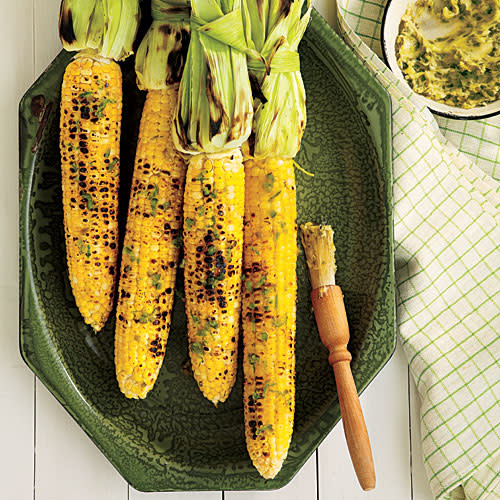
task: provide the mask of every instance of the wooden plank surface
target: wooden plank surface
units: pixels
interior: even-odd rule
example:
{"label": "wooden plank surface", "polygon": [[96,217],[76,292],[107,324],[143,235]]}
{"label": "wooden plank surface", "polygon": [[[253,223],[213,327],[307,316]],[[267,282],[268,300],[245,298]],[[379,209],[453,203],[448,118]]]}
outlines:
{"label": "wooden plank surface", "polygon": [[16,498],[27,499],[32,497],[34,477],[34,444],[33,440],[34,426],[34,400],[33,396],[34,376],[21,360],[18,343],[18,272],[17,268],[18,258],[18,129],[17,125],[18,103],[24,91],[31,83],[34,77],[33,58],[33,19],[32,0],[18,0],[2,3],[2,18],[0,32],[0,58],[2,65],[0,80],[0,157],[2,161],[2,181],[0,185],[0,233],[2,237],[0,248],[0,314],[1,320],[0,379],[0,425],[2,440],[2,449],[0,465],[0,499]]}
{"label": "wooden plank surface", "polygon": [[[264,498],[275,500],[330,500],[370,498],[374,500],[432,500],[423,469],[419,445],[418,404],[414,387],[409,392],[407,368],[402,352],[398,349],[394,358],[365,392],[361,399],[373,445],[378,481],[377,490],[367,494],[361,493],[349,460],[341,425],[337,426],[290,484],[283,489],[271,492],[216,492],[144,494],[130,488],[85,434],[46,389],[37,381],[35,390],[34,377],[23,363],[18,353],[17,316],[17,227],[17,104],[24,92],[60,50],[57,32],[57,14],[60,0],[18,0],[6,3],[0,23],[0,52],[4,69],[0,82],[0,103],[4,118],[0,127],[0,150],[5,174],[0,187],[0,232],[10,244],[0,245],[0,314],[3,319],[0,334],[3,341],[0,353],[0,405],[2,409],[0,422],[5,453],[0,454],[0,499],[70,500],[249,500]],[[335,19],[335,5],[331,0],[315,0],[314,4],[332,24]],[[411,450],[409,427],[411,407]]]}
{"label": "wooden plank surface", "polygon": [[377,482],[376,490],[363,492],[358,483],[350,459],[341,423],[337,425],[319,448],[319,482],[321,499],[350,500],[406,499],[411,498],[411,483],[408,404],[408,380],[407,365],[402,350],[398,348],[393,357],[383,370],[364,392],[360,399],[365,418],[373,452]]}

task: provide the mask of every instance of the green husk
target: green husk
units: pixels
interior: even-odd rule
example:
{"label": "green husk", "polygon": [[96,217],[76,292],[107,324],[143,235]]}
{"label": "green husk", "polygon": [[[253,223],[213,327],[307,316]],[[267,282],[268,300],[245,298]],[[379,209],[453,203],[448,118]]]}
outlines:
{"label": "green husk", "polygon": [[192,154],[203,153],[222,153],[240,147],[250,135],[253,112],[253,102],[247,68],[246,53],[253,54],[249,31],[242,12],[241,0],[191,0],[191,37],[185,69],[180,83],[178,106],[174,127],[174,138],[177,148],[181,151]]}
{"label": "green husk", "polygon": [[135,65],[138,86],[143,90],[159,90],[164,89],[169,85],[180,82],[188,50],[190,26],[190,0],[152,0],[151,7],[153,21],[137,51]]}
{"label": "green husk", "polygon": [[[255,48],[265,60],[264,64],[250,55],[248,64],[251,77],[261,92],[256,92],[253,133],[248,145],[248,155],[257,158],[279,157],[284,158],[294,158],[298,152],[306,123],[306,95],[300,71],[300,62],[297,50],[309,21],[311,8],[309,0],[246,0],[252,39]],[[306,13],[302,15],[304,3],[307,7]]]}
{"label": "green husk", "polygon": [[59,17],[59,28],[60,38],[64,48],[69,51],[84,51],[117,61],[125,59],[133,53],[132,46],[136,36],[140,20],[139,0],[62,0]]}

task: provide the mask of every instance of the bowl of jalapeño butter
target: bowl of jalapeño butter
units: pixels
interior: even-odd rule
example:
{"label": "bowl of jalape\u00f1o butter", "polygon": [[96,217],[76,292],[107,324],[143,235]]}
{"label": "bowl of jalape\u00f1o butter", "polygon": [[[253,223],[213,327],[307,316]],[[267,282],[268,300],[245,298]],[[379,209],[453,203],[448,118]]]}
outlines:
{"label": "bowl of jalape\u00f1o butter", "polygon": [[391,70],[415,92],[417,100],[437,114],[452,118],[469,119],[486,118],[500,113],[500,0],[388,0],[382,24],[382,44],[385,60]]}

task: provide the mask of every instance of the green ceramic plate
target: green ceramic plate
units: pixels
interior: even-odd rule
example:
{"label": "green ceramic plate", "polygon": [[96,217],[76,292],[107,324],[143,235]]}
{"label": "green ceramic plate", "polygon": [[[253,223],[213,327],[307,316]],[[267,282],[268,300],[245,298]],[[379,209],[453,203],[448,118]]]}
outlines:
{"label": "green ceramic plate", "polygon": [[[165,361],[155,388],[145,401],[127,401],[120,393],[114,378],[112,318],[98,337],[83,323],[72,297],[65,264],[58,141],[58,114],[59,92],[63,71],[71,56],[63,51],[23,98],[20,105],[20,214],[21,316],[20,347],[25,361],[133,487],[143,491],[276,489],[288,483],[337,422],[340,416],[333,375],[313,321],[304,256],[301,250],[298,261],[297,378],[295,429],[289,455],[277,479],[265,482],[253,468],[246,451],[243,429],[241,359],[238,379],[229,400],[217,408],[203,398],[185,364],[188,357],[183,304],[177,301]],[[351,327],[352,368],[358,389],[363,390],[392,355],[395,344],[391,171],[391,118],[389,98],[369,72],[362,66],[316,12],[300,49],[308,105],[308,124],[298,162],[316,175],[312,179],[297,171],[299,223],[310,221],[331,223],[336,231],[338,282],[342,286]],[[136,89],[132,61],[124,64],[124,107],[122,161],[123,209],[125,213],[143,94]],[[35,115],[45,108],[38,138],[40,122]]]}

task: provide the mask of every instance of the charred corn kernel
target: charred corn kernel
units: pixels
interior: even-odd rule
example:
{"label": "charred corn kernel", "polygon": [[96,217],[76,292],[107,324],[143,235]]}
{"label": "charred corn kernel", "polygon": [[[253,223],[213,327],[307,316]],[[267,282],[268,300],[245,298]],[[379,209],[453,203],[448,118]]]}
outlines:
{"label": "charred corn kernel", "polygon": [[117,379],[122,392],[129,398],[144,398],[154,385],[163,361],[171,320],[176,275],[181,237],[183,195],[185,176],[185,162],[173,147],[171,133],[171,124],[177,101],[177,86],[171,86],[166,90],[148,91],[142,115],[122,258],[115,337],[115,359]]}
{"label": "charred corn kernel", "polygon": [[254,465],[264,478],[274,478],[279,471],[287,454],[293,430],[295,385],[296,262],[297,254],[296,198],[293,159],[269,159],[261,161],[251,160],[245,161],[245,207],[242,317],[244,341],[244,399],[245,433],[248,451]]}
{"label": "charred corn kernel", "polygon": [[244,170],[240,151],[216,159],[201,155],[192,157],[187,172],[184,208],[184,221],[185,287],[189,348],[194,376],[204,396],[215,404],[226,400],[234,384],[237,367],[237,354],[243,236],[242,232],[244,203]]}
{"label": "charred corn kernel", "polygon": [[72,61],[67,67],[64,75],[61,98],[60,137],[63,201],[66,248],[69,277],[76,303],[86,323],[97,331],[102,329],[112,309],[114,296],[118,246],[118,226],[117,222],[120,154],[120,127],[122,104],[121,69],[114,61],[86,56],[81,56]]}

